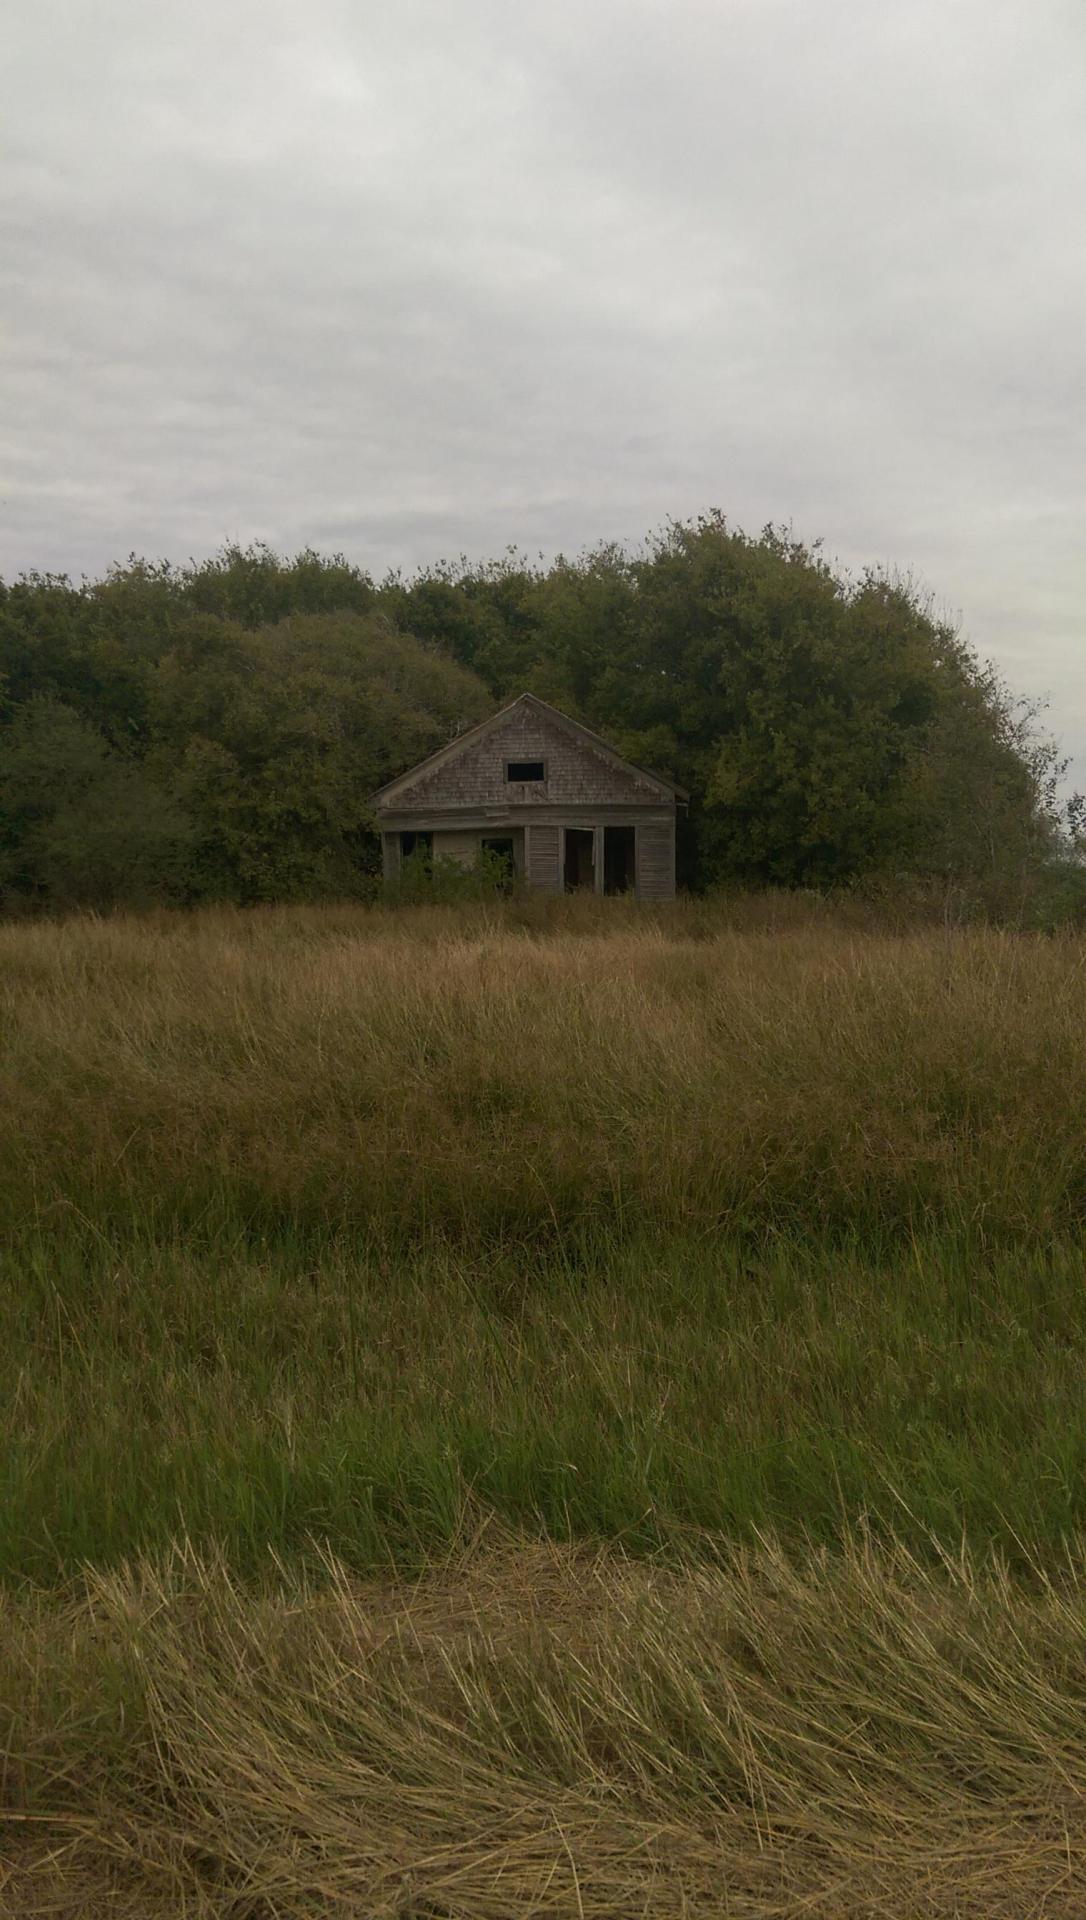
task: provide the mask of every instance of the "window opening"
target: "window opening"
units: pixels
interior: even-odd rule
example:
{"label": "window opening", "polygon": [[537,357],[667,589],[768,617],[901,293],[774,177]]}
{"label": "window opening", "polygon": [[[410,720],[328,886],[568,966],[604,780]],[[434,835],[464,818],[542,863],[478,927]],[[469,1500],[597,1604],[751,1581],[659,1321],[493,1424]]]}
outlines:
{"label": "window opening", "polygon": [[506,762],[506,782],[540,782],[546,780],[546,763],[542,760],[525,760]]}

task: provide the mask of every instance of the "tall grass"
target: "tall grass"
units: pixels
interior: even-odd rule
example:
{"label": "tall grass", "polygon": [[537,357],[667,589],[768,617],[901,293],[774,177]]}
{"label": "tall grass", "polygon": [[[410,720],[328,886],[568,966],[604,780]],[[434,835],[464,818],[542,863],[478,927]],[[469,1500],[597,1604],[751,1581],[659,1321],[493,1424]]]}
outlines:
{"label": "tall grass", "polygon": [[671,1551],[705,1531],[833,1538],[861,1512],[885,1530],[1051,1555],[1086,1519],[1086,1425],[1079,1393],[1086,1348],[1079,1228],[1086,1189],[1086,981],[1082,943],[974,933],[876,933],[793,906],[679,907],[663,914],[528,901],[474,920],[452,912],[287,911],[2,928],[4,1099],[0,1120],[0,1202],[7,1282],[0,1303],[0,1577],[47,1582],[188,1536],[248,1569],[326,1540],[355,1569],[421,1566],[459,1537],[471,1510],[494,1510],[511,1526]]}
{"label": "tall grass", "polygon": [[479,1512],[498,1513],[509,1527],[565,1538],[620,1538],[631,1551],[695,1555],[721,1533],[746,1538],[767,1527],[788,1538],[833,1541],[861,1513],[884,1536],[1000,1544],[1015,1561],[1027,1550],[1051,1565],[1086,1522],[1086,1305],[1078,1247],[986,1255],[929,1238],[883,1259],[823,1242],[728,1246],[691,1238],[465,1256],[459,1249],[393,1257],[346,1239],[229,1247],[191,1237],[171,1244],[27,1241],[12,1260],[0,1306],[0,1578],[58,1584],[88,1561],[103,1566],[165,1547],[180,1532],[253,1574],[271,1554],[308,1561],[322,1541],[357,1571],[420,1569],[470,1531]]}
{"label": "tall grass", "polygon": [[657,1915],[1071,1916],[1086,1905],[1084,1697],[1086,948],[1081,941],[900,927],[795,901],[698,904],[646,914],[625,903],[525,901],[486,911],[285,910],[0,927],[0,1914],[304,1920],[319,1914],[436,1920]]}
{"label": "tall grass", "polygon": [[995,1240],[1079,1229],[1086,1212],[1086,978],[1083,943],[982,932],[871,937],[819,921],[741,932],[704,912],[647,918],[621,910],[548,937],[495,916],[483,930],[453,915],[305,912],[0,928],[4,1077],[0,1141],[0,1221],[52,1223],[62,1216],[146,1232],[212,1217],[243,1227],[316,1224],[364,1229],[402,1245],[438,1233],[470,1246],[604,1225],[611,1231],[830,1230],[879,1236],[939,1227]]}

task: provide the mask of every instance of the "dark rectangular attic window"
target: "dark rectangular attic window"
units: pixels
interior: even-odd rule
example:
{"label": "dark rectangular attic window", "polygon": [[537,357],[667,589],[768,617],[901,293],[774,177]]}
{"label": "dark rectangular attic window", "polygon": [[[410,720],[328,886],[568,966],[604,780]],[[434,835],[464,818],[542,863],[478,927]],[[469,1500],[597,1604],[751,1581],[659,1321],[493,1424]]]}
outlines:
{"label": "dark rectangular attic window", "polygon": [[544,781],[546,777],[545,761],[540,760],[512,761],[506,763],[506,782]]}

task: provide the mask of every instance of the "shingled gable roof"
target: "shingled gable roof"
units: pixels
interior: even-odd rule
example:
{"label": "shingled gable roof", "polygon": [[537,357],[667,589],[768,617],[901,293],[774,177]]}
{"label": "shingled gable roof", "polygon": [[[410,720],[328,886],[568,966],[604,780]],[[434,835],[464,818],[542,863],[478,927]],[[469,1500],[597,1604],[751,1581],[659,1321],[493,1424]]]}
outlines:
{"label": "shingled gable roof", "polygon": [[466,731],[379,789],[372,796],[373,802],[384,801],[415,781],[422,772],[435,770],[478,742],[520,708],[527,707],[597,754],[613,767],[648,780],[677,801],[686,802],[690,797],[685,790],[662,776],[637,766],[623,758],[595,733],[531,693],[524,693],[503,708]]}

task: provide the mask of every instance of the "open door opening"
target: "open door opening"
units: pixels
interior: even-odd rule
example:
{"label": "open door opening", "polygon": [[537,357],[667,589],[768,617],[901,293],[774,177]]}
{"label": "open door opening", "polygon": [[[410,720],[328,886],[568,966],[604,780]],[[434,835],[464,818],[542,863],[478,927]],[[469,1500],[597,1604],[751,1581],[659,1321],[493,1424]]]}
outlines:
{"label": "open door opening", "polygon": [[593,890],[595,881],[594,868],[594,834],[592,829],[566,828],[565,833],[564,882],[565,891]]}
{"label": "open door opening", "polygon": [[609,895],[624,893],[633,889],[635,882],[635,829],[632,825],[622,826],[607,826],[604,830],[604,892]]}
{"label": "open door opening", "polygon": [[500,877],[497,876],[499,890],[504,893],[511,893],[514,884],[516,869],[514,840],[512,836],[483,837],[482,848],[484,852],[494,857],[495,861],[501,863]]}

